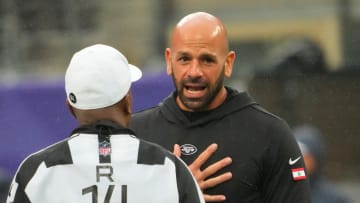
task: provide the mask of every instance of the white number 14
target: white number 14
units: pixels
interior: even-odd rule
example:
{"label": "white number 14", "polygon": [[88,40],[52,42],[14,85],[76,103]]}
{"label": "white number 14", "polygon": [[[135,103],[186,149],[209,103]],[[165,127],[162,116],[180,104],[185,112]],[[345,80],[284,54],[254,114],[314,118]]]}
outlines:
{"label": "white number 14", "polygon": [[[92,193],[92,203],[98,203],[98,188],[96,185],[92,185],[92,186],[85,188],[82,191],[82,195],[84,195],[88,193]],[[110,203],[110,201],[113,191],[115,187],[115,185],[109,185],[106,194],[105,199],[103,203]],[[127,203],[127,185],[122,185],[121,188],[121,194],[122,192],[121,199],[121,203]]]}

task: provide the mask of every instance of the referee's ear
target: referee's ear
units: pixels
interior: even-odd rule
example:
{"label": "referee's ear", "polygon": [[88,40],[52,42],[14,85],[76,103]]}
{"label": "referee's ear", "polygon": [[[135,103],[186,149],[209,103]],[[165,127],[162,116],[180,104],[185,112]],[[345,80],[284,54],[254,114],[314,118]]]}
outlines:
{"label": "referee's ear", "polygon": [[74,113],[74,109],[73,108],[70,104],[67,98],[66,100],[66,105],[68,108],[71,114],[76,118],[76,114]]}

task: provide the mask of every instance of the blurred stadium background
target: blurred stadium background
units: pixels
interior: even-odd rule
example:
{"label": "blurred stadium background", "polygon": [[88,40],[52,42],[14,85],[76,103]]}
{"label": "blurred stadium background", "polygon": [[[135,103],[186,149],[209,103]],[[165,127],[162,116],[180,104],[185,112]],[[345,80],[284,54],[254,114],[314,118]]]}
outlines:
{"label": "blurred stadium background", "polygon": [[136,0],[129,1],[121,0],[98,1],[94,0],[33,0],[29,1],[15,0],[0,0],[0,111],[1,115],[0,122],[2,141],[0,149],[0,166],[4,171],[5,176],[12,176],[23,157],[43,147],[66,137],[76,124],[64,106],[65,94],[63,87],[64,72],[73,53],[86,46],[96,43],[103,43],[111,45],[122,51],[128,57],[130,62],[141,67],[145,78],[134,86],[134,111],[155,105],[172,90],[172,82],[165,74],[165,66],[163,55],[167,42],[169,30],[180,17],[193,11],[207,11],[221,18],[228,28],[231,49],[236,50],[237,58],[232,78],[227,82],[240,89],[248,90],[257,101],[274,113],[286,119],[291,127],[303,123],[310,123],[318,127],[325,135],[328,147],[328,160],[325,173],[356,201],[360,202],[360,76],[360,0],[218,0],[154,0],[150,1]]}

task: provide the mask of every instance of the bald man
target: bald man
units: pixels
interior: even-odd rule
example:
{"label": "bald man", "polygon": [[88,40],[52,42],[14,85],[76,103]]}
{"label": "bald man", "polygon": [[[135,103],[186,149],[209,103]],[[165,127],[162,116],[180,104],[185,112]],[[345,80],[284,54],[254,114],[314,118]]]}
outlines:
{"label": "bald man", "polygon": [[246,93],[224,85],[224,80],[231,76],[236,55],[234,51],[229,51],[227,32],[223,23],[216,17],[208,13],[196,12],[186,16],[179,21],[171,34],[170,47],[165,50],[165,55],[168,75],[172,77],[176,89],[156,107],[134,114],[131,127],[135,130],[139,137],[155,142],[176,153],[189,165],[203,192],[206,202],[216,202],[223,201],[231,203],[250,202],[256,202],[277,203],[282,202],[303,203],[310,202],[309,191],[309,186],[301,153],[297,144],[286,122],[265,110]]}

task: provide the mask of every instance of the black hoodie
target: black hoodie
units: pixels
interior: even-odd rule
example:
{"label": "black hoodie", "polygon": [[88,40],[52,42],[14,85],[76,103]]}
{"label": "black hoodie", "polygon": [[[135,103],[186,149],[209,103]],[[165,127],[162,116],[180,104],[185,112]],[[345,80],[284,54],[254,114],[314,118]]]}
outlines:
{"label": "black hoodie", "polygon": [[186,113],[180,110],[175,101],[176,92],[173,93],[157,106],[134,114],[131,123],[131,127],[139,137],[160,144],[172,152],[175,142],[181,146],[182,154],[181,158],[188,164],[192,163],[200,153],[212,143],[217,143],[219,147],[215,154],[205,164],[203,168],[227,156],[233,157],[233,164],[221,170],[218,174],[228,171],[232,172],[233,176],[231,180],[205,191],[206,194],[225,194],[228,203],[256,202],[277,203],[285,202],[298,203],[305,203],[310,202],[309,191],[309,185],[307,180],[293,180],[299,178],[293,171],[305,169],[302,157],[290,165],[289,161],[301,157],[301,152],[287,124],[280,118],[266,111],[259,105],[245,92],[241,93],[227,86],[228,96],[225,102],[216,109],[204,112]]}

